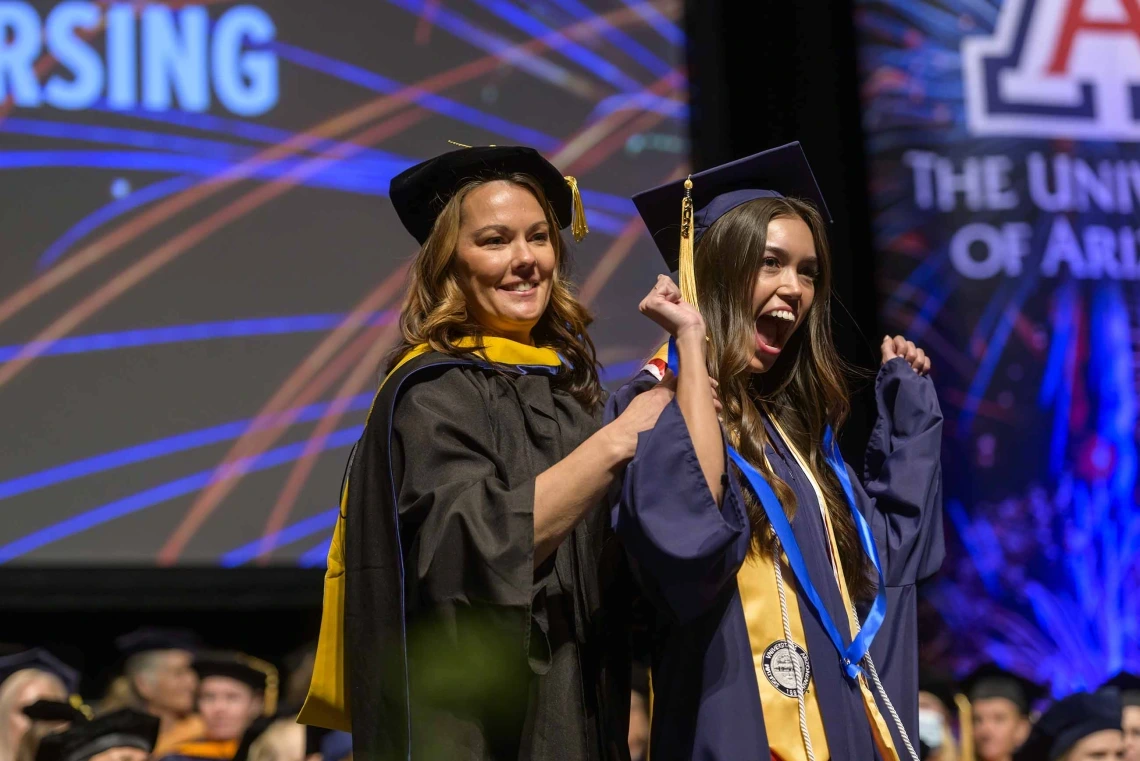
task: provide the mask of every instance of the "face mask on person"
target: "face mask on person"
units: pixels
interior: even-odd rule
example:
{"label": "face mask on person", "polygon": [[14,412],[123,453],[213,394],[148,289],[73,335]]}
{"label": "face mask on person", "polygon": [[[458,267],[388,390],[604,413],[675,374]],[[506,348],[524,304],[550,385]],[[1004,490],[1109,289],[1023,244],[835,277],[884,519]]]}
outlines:
{"label": "face mask on person", "polygon": [[932,749],[936,749],[942,746],[945,727],[943,717],[936,711],[919,709],[919,740]]}

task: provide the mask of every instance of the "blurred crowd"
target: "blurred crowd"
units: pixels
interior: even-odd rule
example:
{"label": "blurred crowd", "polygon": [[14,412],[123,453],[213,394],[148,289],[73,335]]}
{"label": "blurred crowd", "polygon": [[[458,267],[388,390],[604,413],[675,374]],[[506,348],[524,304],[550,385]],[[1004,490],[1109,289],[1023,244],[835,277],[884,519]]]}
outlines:
{"label": "blurred crowd", "polygon": [[[103,696],[92,700],[78,695],[80,673],[45,649],[0,644],[0,761],[194,761],[353,761],[350,734],[304,726],[295,723],[311,678],[315,648],[306,647],[286,658],[284,679],[270,662],[240,652],[208,650],[191,631],[145,628],[118,637],[113,676]],[[959,681],[927,670],[920,674],[918,752],[923,761],[1140,761],[1140,678],[1124,672],[1095,690],[1047,701],[1048,688],[988,663]],[[628,743],[633,761],[649,758],[650,679],[646,668],[634,668]]]}
{"label": "blurred crowd", "polygon": [[1140,761],[1140,677],[1122,672],[1093,691],[1074,693],[1057,699],[1047,700],[1048,686],[1038,684],[988,662],[959,681],[934,671],[924,671],[919,678],[919,737],[922,761]]}

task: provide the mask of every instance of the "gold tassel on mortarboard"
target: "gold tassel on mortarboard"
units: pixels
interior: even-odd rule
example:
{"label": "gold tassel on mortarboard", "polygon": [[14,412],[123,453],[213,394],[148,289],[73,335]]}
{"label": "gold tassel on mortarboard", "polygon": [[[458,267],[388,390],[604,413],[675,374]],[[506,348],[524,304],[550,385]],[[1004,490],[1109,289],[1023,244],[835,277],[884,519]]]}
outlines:
{"label": "gold tassel on mortarboard", "polygon": [[564,179],[570,188],[572,195],[572,208],[571,231],[576,242],[580,242],[585,238],[589,231],[583,203],[581,197],[576,178],[572,176],[565,176]]}
{"label": "gold tassel on mortarboard", "polygon": [[954,699],[957,708],[959,723],[959,751],[961,761],[976,761],[972,721],[972,705],[965,694],[956,694]]}
{"label": "gold tassel on mortarboard", "polygon": [[679,274],[679,285],[683,300],[695,306],[698,302],[695,281],[693,211],[693,205],[691,192],[693,185],[690,175],[684,182],[685,193],[682,203],[682,214],[678,264]]}
{"label": "gold tassel on mortarboard", "polygon": [[68,700],[70,706],[80,712],[89,721],[93,719],[94,715],[92,709],[86,704],[84,702],[81,696],[77,694],[72,694]]}
{"label": "gold tassel on mortarboard", "polygon": [[239,653],[237,660],[249,668],[262,673],[265,677],[265,687],[263,695],[263,716],[271,716],[276,715],[279,691],[279,677],[277,669],[271,664],[261,659]]}

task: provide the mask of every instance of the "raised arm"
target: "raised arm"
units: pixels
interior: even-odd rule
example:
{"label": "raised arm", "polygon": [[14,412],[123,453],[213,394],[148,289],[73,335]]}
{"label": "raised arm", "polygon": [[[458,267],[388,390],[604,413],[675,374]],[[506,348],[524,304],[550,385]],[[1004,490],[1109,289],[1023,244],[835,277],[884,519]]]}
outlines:
{"label": "raised arm", "polygon": [[899,586],[914,583],[938,571],[943,558],[941,441],[943,420],[934,385],[928,376],[931,361],[923,351],[901,336],[885,338],[882,345],[883,363],[876,382],[877,420],[868,444],[862,483],[868,498],[863,510],[874,531],[884,560],[888,586]]}

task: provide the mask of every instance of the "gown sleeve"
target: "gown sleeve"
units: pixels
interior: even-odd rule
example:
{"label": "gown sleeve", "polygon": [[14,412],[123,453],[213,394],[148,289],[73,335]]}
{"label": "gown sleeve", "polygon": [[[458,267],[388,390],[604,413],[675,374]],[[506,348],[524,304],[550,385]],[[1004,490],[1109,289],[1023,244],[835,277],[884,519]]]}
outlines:
{"label": "gown sleeve", "polygon": [[[526,657],[532,670],[540,673],[549,667],[549,646],[542,638],[542,578],[537,578],[533,565],[535,476],[513,483],[503,479],[507,470],[496,451],[487,390],[481,384],[483,375],[455,367],[432,380],[411,386],[400,399],[393,415],[392,462],[401,526],[400,532],[410,609],[428,610],[438,624],[437,628],[457,652],[477,652],[488,647],[518,665]],[[542,564],[547,574],[552,563]],[[532,629],[539,634],[532,643]]]}
{"label": "gown sleeve", "polygon": [[[738,480],[725,474],[722,504],[718,506],[707,484],[680,409],[674,399],[664,410],[653,428],[640,434],[635,455],[628,465],[610,513],[614,528],[634,561],[647,594],[684,624],[709,609],[742,564],[750,547],[750,528]],[[652,386],[656,379],[644,372],[611,398],[606,415],[607,421],[614,419],[636,395]]]}
{"label": "gown sleeve", "polygon": [[[884,566],[887,587],[911,585],[934,574],[939,568],[945,555],[942,519],[942,472],[940,456],[943,419],[934,386],[929,377],[919,376],[902,358],[895,358],[882,367],[876,381],[877,420],[868,444],[862,490],[856,487],[862,511],[872,528]],[[852,483],[859,484],[852,472]]]}

